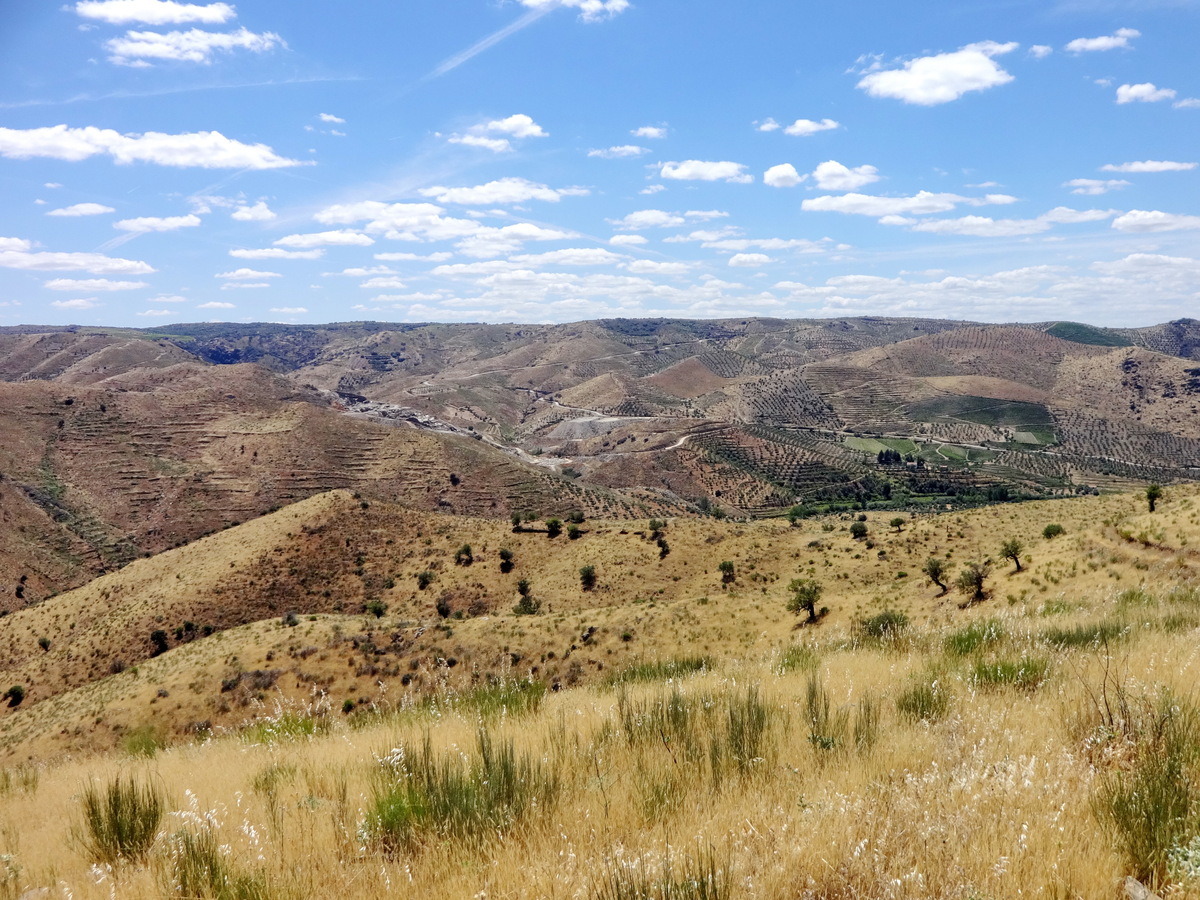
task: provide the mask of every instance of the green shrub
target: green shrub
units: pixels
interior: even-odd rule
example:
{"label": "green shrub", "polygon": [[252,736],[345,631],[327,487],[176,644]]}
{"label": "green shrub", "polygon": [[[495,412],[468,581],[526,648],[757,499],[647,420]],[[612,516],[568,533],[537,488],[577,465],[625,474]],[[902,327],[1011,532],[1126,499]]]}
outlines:
{"label": "green shrub", "polygon": [[944,640],[945,652],[958,656],[968,656],[983,648],[992,646],[1004,639],[1005,631],[1003,624],[996,619],[973,623],[965,628],[951,634]]}
{"label": "green shrub", "polygon": [[880,730],[881,708],[879,701],[870,695],[865,695],[858,700],[853,736],[856,749],[861,753],[867,753],[874,747],[878,740]]}
{"label": "green shrub", "polygon": [[84,788],[82,799],[83,824],[79,835],[84,848],[93,861],[104,864],[135,863],[144,860],[154,842],[165,811],[166,799],[156,786],[140,784],[131,776],[127,779],[118,778],[102,788],[93,783]]}
{"label": "green shrub", "polygon": [[939,679],[928,679],[920,681],[901,693],[896,702],[898,712],[910,721],[933,722],[940,721],[948,714],[951,696]]}
{"label": "green shrub", "polygon": [[129,756],[153,758],[159,750],[164,749],[166,744],[160,731],[156,726],[149,724],[144,724],[133,729],[124,736],[121,743],[123,749]]}
{"label": "green shrub", "polygon": [[431,584],[432,584],[436,577],[434,572],[429,570],[424,570],[416,575],[418,587],[420,590],[424,590]]}
{"label": "green shrub", "polygon": [[326,718],[312,715],[308,713],[286,710],[272,717],[253,722],[242,731],[243,742],[254,744],[270,744],[282,741],[307,739],[327,732],[331,726]]}
{"label": "green shrub", "polygon": [[580,568],[579,573],[581,586],[584,591],[590,591],[595,588],[597,581],[595,566],[587,565]]}
{"label": "green shrub", "polygon": [[777,674],[785,674],[796,671],[808,671],[815,668],[819,660],[817,652],[809,646],[794,644],[784,649],[777,664],[776,668]]}
{"label": "green shrub", "polygon": [[840,749],[844,743],[849,720],[847,711],[840,709],[834,710],[829,696],[822,686],[818,677],[814,675],[809,678],[806,687],[806,712],[809,729],[808,739],[811,745],[818,750],[829,751]]}
{"label": "green shrub", "polygon": [[878,640],[888,640],[897,638],[908,628],[909,618],[904,612],[893,610],[886,610],[856,623],[856,630],[861,637]]}
{"label": "green shrub", "polygon": [[1049,664],[1046,660],[1034,657],[1026,657],[1017,661],[1003,660],[977,662],[971,674],[972,683],[981,689],[1009,687],[1030,691],[1035,690],[1043,684],[1049,675]]}
{"label": "green shrub", "polygon": [[562,533],[562,521],[556,518],[546,519],[547,535],[551,538],[555,538]]}
{"label": "green shrub", "polygon": [[1043,530],[1042,534],[1045,539],[1049,540],[1059,536],[1065,533],[1065,528],[1060,524],[1055,523],[1051,524],[1048,524]]}
{"label": "green shrub", "polygon": [[639,663],[629,666],[609,678],[609,684],[634,683],[643,683],[676,679],[707,670],[712,667],[713,661],[709,656],[689,656],[660,661]]}
{"label": "green shrub", "polygon": [[377,599],[366,602],[365,606],[365,611],[369,614],[377,618],[382,618],[386,613],[388,609],[388,604],[382,600]]}
{"label": "green shrub", "polygon": [[454,560],[456,565],[465,566],[470,566],[473,562],[473,552],[472,547],[468,544],[464,544],[456,551]]}
{"label": "green shrub", "polygon": [[1044,630],[1041,637],[1045,642],[1059,649],[1073,649],[1099,646],[1126,636],[1128,632],[1121,623],[1113,621],[1077,625],[1073,627],[1053,628]]}
{"label": "green shrub", "polygon": [[9,706],[14,708],[20,705],[26,697],[26,691],[23,685],[12,685],[4,694],[2,699],[7,701]]}

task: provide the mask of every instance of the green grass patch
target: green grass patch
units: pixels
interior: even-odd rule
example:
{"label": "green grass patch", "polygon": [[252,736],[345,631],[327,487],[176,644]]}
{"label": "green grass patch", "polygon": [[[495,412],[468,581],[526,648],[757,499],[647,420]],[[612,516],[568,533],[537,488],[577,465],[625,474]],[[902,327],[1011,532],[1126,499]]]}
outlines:
{"label": "green grass patch", "polygon": [[973,623],[965,628],[948,635],[943,643],[947,653],[957,656],[967,656],[983,649],[991,647],[1003,640],[1006,634],[1003,624],[996,619]]}
{"label": "green grass patch", "polygon": [[976,662],[971,674],[971,681],[977,688],[984,689],[1012,688],[1028,691],[1034,691],[1043,684],[1049,675],[1050,667],[1048,661],[1034,657],[1025,657],[1019,660],[997,660]]}
{"label": "green grass patch", "polygon": [[609,685],[632,683],[648,683],[682,678],[709,670],[714,665],[710,656],[687,656],[658,661],[636,663],[625,668],[611,676],[608,680]]}
{"label": "green grass patch", "polygon": [[905,690],[897,697],[896,706],[901,716],[913,722],[938,722],[948,714],[951,702],[951,695],[940,680],[936,678],[927,678],[919,681]]}
{"label": "green grass patch", "polygon": [[967,396],[949,396],[916,403],[909,406],[908,412],[911,417],[918,421],[960,420],[988,426],[1022,426],[1022,430],[1029,430],[1038,426],[1053,428],[1053,418],[1047,407],[1041,404]]}
{"label": "green grass patch", "polygon": [[1043,641],[1059,649],[1076,649],[1101,646],[1124,638],[1129,633],[1121,622],[1109,621],[1103,622],[1077,625],[1073,627],[1050,628],[1043,631],[1041,637]]}
{"label": "green grass patch", "polygon": [[1046,333],[1064,340],[1076,343],[1096,346],[1117,347],[1132,346],[1132,342],[1128,339],[1107,330],[1081,323],[1071,322],[1059,322],[1046,329]]}
{"label": "green grass patch", "polygon": [[799,671],[804,672],[815,669],[819,661],[819,654],[810,646],[795,644],[784,649],[776,666],[777,673],[781,675]]}
{"label": "green grass patch", "polygon": [[161,821],[166,811],[166,799],[155,785],[142,784],[131,777],[117,779],[102,788],[93,783],[85,787],[81,798],[83,822],[79,835],[85,850],[94,861],[103,864],[138,863],[145,859],[155,841]]}

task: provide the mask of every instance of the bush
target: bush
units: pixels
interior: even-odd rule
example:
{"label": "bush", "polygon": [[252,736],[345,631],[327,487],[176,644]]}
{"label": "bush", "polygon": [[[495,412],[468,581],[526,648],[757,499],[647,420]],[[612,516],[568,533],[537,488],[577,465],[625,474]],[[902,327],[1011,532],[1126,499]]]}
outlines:
{"label": "bush", "polygon": [[455,565],[468,566],[473,563],[473,552],[470,544],[464,544],[455,552]]}
{"label": "bush", "polygon": [[546,524],[548,537],[555,538],[562,533],[562,521],[556,518],[553,518],[546,520]]}
{"label": "bush", "polygon": [[948,714],[950,703],[950,695],[937,678],[921,681],[901,693],[896,701],[897,709],[901,715],[915,722],[938,722]]}
{"label": "bush", "polygon": [[583,534],[582,530],[576,524],[569,524],[567,527],[567,535],[570,541],[578,540]]}
{"label": "bush", "polygon": [[989,647],[1001,641],[1005,636],[1005,630],[1003,624],[997,620],[993,619],[983,622],[973,623],[965,628],[949,635],[945,640],[944,645],[946,652],[958,656],[968,656],[985,647]]}
{"label": "bush", "polygon": [[185,898],[211,898],[215,900],[266,900],[269,896],[265,878],[260,875],[250,875],[238,872],[226,855],[211,828],[206,828],[197,835],[183,830],[171,836],[171,874],[170,893]]}
{"label": "bush", "polygon": [[526,594],[521,596],[520,600],[513,608],[513,613],[519,616],[526,615],[535,615],[539,613],[541,608],[541,601],[534,598],[530,595]]}
{"label": "bush", "polygon": [[779,675],[795,671],[808,671],[816,668],[819,658],[817,652],[809,646],[803,645],[791,645],[784,650],[775,669]]}
{"label": "bush", "polygon": [[567,520],[569,523],[578,525],[584,523],[585,519],[584,513],[578,510],[574,510],[567,514]]}
{"label": "bush", "polygon": [[866,523],[861,521],[855,521],[850,528],[850,535],[856,540],[860,540],[867,537],[869,529]]}
{"label": "bush", "polygon": [[718,567],[722,577],[722,583],[727,584],[732,583],[736,578],[736,572],[734,562],[726,560],[721,562]]}
{"label": "bush", "polygon": [[103,864],[135,863],[144,860],[155,840],[165,811],[166,800],[156,787],[140,784],[131,777],[127,779],[118,778],[102,789],[93,782],[85,788],[82,796],[83,826],[80,835],[84,848],[94,861]]}
{"label": "bush", "polygon": [[386,613],[388,609],[388,604],[380,599],[368,601],[365,605],[365,609],[367,613],[377,618],[382,618]]}
{"label": "bush", "polygon": [[1043,530],[1042,534],[1043,538],[1049,540],[1059,536],[1065,533],[1064,527],[1060,524],[1055,523],[1053,524],[1048,524]]}
{"label": "bush", "polygon": [[976,663],[971,676],[972,683],[981,690],[1008,687],[1029,691],[1035,690],[1043,684],[1049,675],[1049,664],[1045,659],[1026,657],[1018,661],[1000,660]]}
{"label": "bush", "polygon": [[812,579],[793,579],[789,584],[788,589],[792,596],[788,600],[786,606],[789,611],[797,614],[805,610],[808,614],[809,621],[815,621],[818,617],[816,605],[820,599],[823,589],[819,582]]}
{"label": "bush", "polygon": [[909,618],[904,612],[893,610],[886,610],[873,616],[858,622],[855,629],[861,637],[879,640],[895,639],[906,630],[909,624]]}
{"label": "bush", "polygon": [[985,587],[986,578],[991,574],[991,564],[986,561],[983,562],[969,562],[959,574],[955,583],[960,592],[971,595],[971,602],[977,602],[986,599],[987,595]]}
{"label": "bush", "polygon": [[512,550],[507,548],[502,548],[499,550],[500,566],[501,572],[506,574],[511,572],[514,567],[514,555]]}
{"label": "bush", "polygon": [[147,724],[137,727],[126,734],[121,743],[124,751],[130,756],[151,758],[167,745],[159,729],[153,725]]}
{"label": "bush", "polygon": [[19,706],[25,698],[26,692],[24,686],[20,685],[13,685],[3,695],[4,700],[8,701],[8,705],[13,708]]}
{"label": "bush", "polygon": [[434,572],[430,570],[424,570],[416,575],[419,590],[424,590],[431,584],[432,584],[436,577]]}
{"label": "bush", "polygon": [[597,579],[595,567],[591,565],[580,567],[579,573],[581,585],[584,591],[592,591],[596,585]]}

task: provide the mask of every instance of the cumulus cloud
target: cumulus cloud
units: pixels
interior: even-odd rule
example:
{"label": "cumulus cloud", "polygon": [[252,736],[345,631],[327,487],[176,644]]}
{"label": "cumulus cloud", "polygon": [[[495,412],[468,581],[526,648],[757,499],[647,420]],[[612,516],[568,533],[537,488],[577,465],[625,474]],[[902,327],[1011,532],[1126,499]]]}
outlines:
{"label": "cumulus cloud", "polygon": [[387,289],[402,290],[408,286],[400,278],[393,276],[376,276],[365,281],[360,284],[360,288],[367,289]]}
{"label": "cumulus cloud", "polygon": [[1101,167],[1101,171],[1120,173],[1154,173],[1188,171],[1197,168],[1197,162],[1185,162],[1147,160],[1116,164],[1108,164]]}
{"label": "cumulus cloud", "polygon": [[259,201],[252,206],[241,205],[231,214],[231,218],[238,221],[270,221],[277,218],[277,214],[269,208],[265,201]]}
{"label": "cumulus cloud", "polygon": [[652,184],[639,191],[639,194],[644,195],[653,195],[666,190],[665,186],[661,184]]}
{"label": "cumulus cloud", "polygon": [[267,271],[259,271],[248,268],[238,268],[240,269],[214,275],[215,278],[239,281],[249,281],[260,280],[266,278],[278,278],[283,276],[279,273]]}
{"label": "cumulus cloud", "polygon": [[147,282],[137,281],[115,281],[107,279],[72,279],[61,278],[48,281],[43,285],[47,290],[62,291],[68,291],[80,293],[110,292],[141,289],[149,286]]}
{"label": "cumulus cloud", "polygon": [[1047,57],[1054,52],[1052,47],[1047,45],[1032,45],[1029,50],[1029,55],[1030,55],[1037,59],[1042,59]]}
{"label": "cumulus cloud", "polygon": [[1118,179],[1110,179],[1106,180],[1096,179],[1078,178],[1066,182],[1063,186],[1072,188],[1071,193],[1082,195],[1101,195],[1113,190],[1117,190],[1130,185],[1129,181]]}
{"label": "cumulus cloud", "polygon": [[879,181],[878,171],[875,166],[865,165],[851,169],[836,161],[831,160],[819,164],[814,171],[813,175],[819,188],[823,190],[848,191]]}
{"label": "cumulus cloud", "polygon": [[610,224],[622,229],[635,231],[649,228],[668,227],[674,227],[685,224],[685,219],[677,214],[655,209],[650,209],[633,212],[618,220],[608,220]]}
{"label": "cumulus cloud", "polygon": [[98,305],[96,298],[79,298],[77,299],[52,301],[51,305],[59,309],[76,310],[86,310],[94,308]]}
{"label": "cumulus cloud", "polygon": [[756,129],[761,132],[772,132],[778,130],[782,127],[775,119],[768,117],[767,119],[753,123]]}
{"label": "cumulus cloud", "polygon": [[911,225],[913,231],[940,234],[985,237],[1008,237],[1028,235],[1048,231],[1056,224],[1075,224],[1105,220],[1115,215],[1116,210],[1076,210],[1065,207],[1057,207],[1034,219],[996,219],[975,215],[952,219],[923,220]]}
{"label": "cumulus cloud", "polygon": [[472,187],[451,188],[436,186],[420,190],[421,195],[443,203],[472,206],[522,203],[531,200],[539,200],[547,202],[558,202],[563,196],[586,196],[591,192],[584,188],[572,188],[556,189],[518,177],[508,177]]}
{"label": "cumulus cloud", "polygon": [[115,208],[96,203],[78,203],[70,206],[49,211],[45,215],[60,217],[79,217],[97,215],[115,212]]}
{"label": "cumulus cloud", "polygon": [[0,237],[0,252],[7,251],[21,252],[31,250],[32,244],[29,240],[7,237]]}
{"label": "cumulus cloud", "polygon": [[596,22],[611,18],[628,9],[630,5],[629,0],[520,0],[521,4],[534,10],[548,10],[559,7],[574,8],[580,10],[580,18],[586,22]]}
{"label": "cumulus cloud", "polygon": [[789,163],[771,166],[764,174],[763,180],[766,185],[778,188],[785,188],[796,187],[809,176],[799,174],[793,165]]}
{"label": "cumulus cloud", "polygon": [[1089,38],[1080,38],[1070,41],[1065,48],[1069,52],[1076,53],[1105,51],[1115,49],[1128,48],[1131,40],[1140,37],[1140,31],[1130,28],[1121,28],[1111,35]]}
{"label": "cumulus cloud", "polygon": [[785,134],[792,136],[805,137],[825,131],[835,130],[841,127],[837,121],[827,118],[817,121],[801,118],[783,129]]}
{"label": "cumulus cloud", "polygon": [[634,234],[618,234],[609,239],[609,243],[615,246],[640,246],[649,243],[648,239],[643,236]]}
{"label": "cumulus cloud", "polygon": [[218,52],[232,52],[238,49],[261,53],[286,45],[278,34],[268,32],[257,34],[243,27],[235,32],[221,33],[195,29],[163,33],[144,31],[129,31],[122,37],[110,39],[104,46],[110,55],[110,61],[119,65],[148,66],[148,60],[192,62],[206,64],[211,63],[214,54]]}
{"label": "cumulus cloud", "polygon": [[229,255],[235,258],[251,260],[276,259],[299,260],[314,260],[322,258],[325,253],[325,249],[295,250],[287,250],[280,248],[263,248],[261,249],[234,249],[229,251]]}
{"label": "cumulus cloud", "polygon": [[450,143],[487,149],[497,153],[510,151],[513,147],[509,139],[499,138],[492,138],[481,135],[471,134],[464,135],[452,135],[447,139]]}
{"label": "cumulus cloud", "polygon": [[143,217],[121,220],[115,223],[113,227],[119,230],[135,233],[163,232],[177,230],[181,228],[196,227],[202,224],[202,220],[196,215],[190,214],[185,216],[163,217]]}
{"label": "cumulus cloud", "polygon": [[643,126],[631,131],[632,136],[648,139],[664,139],[667,135],[667,128],[659,126]]}
{"label": "cumulus cloud", "polygon": [[1134,102],[1157,102],[1175,98],[1177,94],[1176,90],[1165,88],[1158,88],[1152,83],[1141,83],[1137,84],[1125,84],[1118,86],[1116,93],[1116,104],[1126,104]]}
{"label": "cumulus cloud", "polygon": [[317,233],[298,234],[288,235],[273,242],[278,247],[308,249],[325,246],[370,246],[375,243],[374,239],[362,233],[350,230],[344,229]]}
{"label": "cumulus cloud", "polygon": [[662,165],[660,175],[663,179],[674,180],[723,181],[733,183],[753,183],[754,177],[746,172],[746,166],[735,162],[721,161],[686,160],[682,162],[667,162]]}
{"label": "cumulus cloud", "polygon": [[458,242],[455,246],[462,254],[475,258],[486,258],[506,255],[519,251],[525,242],[564,240],[578,237],[575,233],[536,225],[529,223],[520,223],[499,228],[482,228],[476,233]]}
{"label": "cumulus cloud", "polygon": [[141,275],[153,273],[155,269],[145,262],[109,257],[96,253],[42,252],[29,252],[27,241],[24,248],[9,245],[9,249],[5,249],[5,241],[14,239],[0,239],[0,267],[38,271],[84,271],[99,275]]}
{"label": "cumulus cloud", "polygon": [[[448,137],[450,143],[483,148],[499,153],[512,150],[512,141],[508,138],[519,139],[542,137],[547,137],[548,133],[529,116],[524,114],[515,114],[506,118],[494,120],[470,127],[466,134],[455,134]],[[507,135],[507,137],[496,137],[496,135]]]}
{"label": "cumulus cloud", "polygon": [[588,152],[588,157],[610,159],[635,157],[650,152],[648,148],[635,145],[620,145],[602,149],[593,149]]}
{"label": "cumulus cloud", "polygon": [[345,119],[332,114],[324,113],[320,113],[318,116],[319,120],[325,123],[336,124],[345,124],[346,120]]}
{"label": "cumulus cloud", "polygon": [[551,265],[572,266],[594,266],[614,264],[626,258],[603,248],[568,248],[537,254],[525,254],[512,257],[509,261],[517,264],[531,266]]}
{"label": "cumulus cloud", "polygon": [[295,315],[308,313],[308,309],[304,307],[279,307],[275,308],[271,308],[269,311],[273,313]]}
{"label": "cumulus cloud", "polygon": [[728,265],[732,267],[757,267],[771,263],[773,260],[768,255],[760,253],[737,253],[728,260]]}
{"label": "cumulus cloud", "polygon": [[949,193],[935,193],[921,191],[910,197],[887,197],[857,193],[849,193],[839,196],[824,196],[807,199],[801,204],[804,211],[827,211],[878,217],[896,215],[926,215],[952,211],[958,204],[967,202],[968,198]]}
{"label": "cumulus cloud", "polygon": [[680,262],[662,262],[647,260],[635,260],[628,263],[625,267],[629,272],[636,274],[664,275],[671,276],[686,274],[692,268],[689,264]]}
{"label": "cumulus cloud", "polygon": [[284,168],[306,164],[279,156],[265,144],[246,144],[226,137],[218,131],[171,134],[153,132],[121,134],[114,130],[91,127],[76,128],[58,125],[31,129],[0,128],[0,156],[16,159],[49,158],[75,162],[99,155],[109,155],[119,164],[143,162],[172,167],[259,169]]}
{"label": "cumulus cloud", "polygon": [[986,41],[968,45],[957,51],[909,60],[899,69],[874,69],[863,76],[856,85],[873,97],[897,99],[910,104],[930,106],[955,101],[968,92],[987,90],[1013,81],[1014,77],[997,64],[994,58],[1011,52],[1019,46],[1016,42],[1004,43]]}
{"label": "cumulus cloud", "polygon": [[235,304],[227,302],[215,301],[210,301],[197,306],[198,309],[231,309],[236,308]]}
{"label": "cumulus cloud", "polygon": [[74,10],[81,17],[105,22],[114,25],[123,25],[135,23],[160,26],[196,22],[206,24],[221,24],[236,17],[235,8],[223,2],[202,5],[174,2],[174,0],[84,0],[75,4]]}
{"label": "cumulus cloud", "polygon": [[1200,216],[1174,214],[1158,211],[1131,210],[1113,221],[1112,226],[1116,230],[1132,233],[1154,233],[1171,231],[1200,229]]}

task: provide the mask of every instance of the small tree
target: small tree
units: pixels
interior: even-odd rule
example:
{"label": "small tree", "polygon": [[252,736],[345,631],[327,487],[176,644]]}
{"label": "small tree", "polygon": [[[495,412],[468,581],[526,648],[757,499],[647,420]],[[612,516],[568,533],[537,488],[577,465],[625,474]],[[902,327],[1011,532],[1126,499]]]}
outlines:
{"label": "small tree", "polygon": [[547,533],[550,538],[555,538],[562,533],[562,520],[555,518],[546,519]]}
{"label": "small tree", "polygon": [[470,566],[473,562],[473,552],[470,544],[464,544],[456,551],[455,558],[456,565],[465,566]]}
{"label": "small tree", "polygon": [[535,615],[540,612],[541,602],[537,600],[532,596],[530,582],[526,579],[521,579],[518,583],[517,587],[520,599],[513,609],[514,614],[519,615]]}
{"label": "small tree", "polygon": [[567,517],[567,521],[572,524],[583,524],[585,520],[584,513],[578,510],[572,510]]}
{"label": "small tree", "polygon": [[572,523],[567,525],[567,534],[569,539],[573,541],[578,539],[582,536],[583,532],[577,525]]}
{"label": "small tree", "polygon": [[1010,538],[1002,543],[1000,550],[1001,557],[1004,559],[1010,559],[1015,563],[1017,572],[1022,570],[1020,555],[1024,552],[1024,547],[1022,542],[1015,538]]}
{"label": "small tree", "polygon": [[511,572],[514,566],[514,556],[513,551],[507,548],[501,548],[499,552],[500,564],[500,569],[502,573],[507,573]]}
{"label": "small tree", "polygon": [[991,566],[989,562],[969,562],[959,574],[956,580],[956,585],[960,591],[971,595],[972,602],[977,602],[986,599],[985,581],[991,572]]}
{"label": "small tree", "polygon": [[510,519],[513,531],[518,533],[521,529],[522,521],[522,516],[520,512],[515,511],[511,513]]}
{"label": "small tree", "polygon": [[665,521],[654,519],[650,519],[648,525],[649,535],[649,539],[656,541],[661,537],[666,525]]}
{"label": "small tree", "polygon": [[531,585],[528,579],[522,579],[518,581],[517,588],[519,595],[523,598],[528,598],[531,593]]}
{"label": "small tree", "polygon": [[817,617],[816,604],[820,599],[823,588],[818,582],[812,579],[793,579],[789,584],[788,589],[792,595],[787,602],[787,609],[795,614],[805,610],[808,614],[809,621],[815,621]]}
{"label": "small tree", "polygon": [[430,570],[424,570],[416,575],[418,587],[421,590],[425,590],[435,579],[435,573]]}
{"label": "small tree", "polygon": [[378,599],[369,601],[365,605],[366,612],[377,618],[381,618],[386,614],[388,607],[387,603]]}
{"label": "small tree", "polygon": [[656,544],[659,549],[659,556],[660,560],[665,558],[670,552],[670,548],[666,538],[661,536],[657,539]]}
{"label": "small tree", "polygon": [[25,688],[21,685],[13,685],[3,694],[3,699],[8,701],[9,707],[16,707],[20,705],[25,698],[26,693]]}
{"label": "small tree", "polygon": [[160,629],[152,632],[150,636],[150,640],[153,647],[152,656],[163,655],[169,648],[168,636],[166,631]]}
{"label": "small tree", "polygon": [[595,567],[591,565],[587,565],[580,568],[579,572],[581,585],[584,591],[590,591],[594,589],[597,580]]}
{"label": "small tree", "polygon": [[895,517],[890,520],[889,524],[898,534],[902,531],[905,524],[905,519],[902,517]]}
{"label": "small tree", "polygon": [[1148,503],[1149,512],[1153,513],[1156,509],[1157,502],[1162,498],[1163,490],[1161,486],[1157,484],[1151,484],[1146,488],[1145,496]]}
{"label": "small tree", "polygon": [[1061,524],[1054,523],[1046,525],[1042,533],[1044,539],[1049,540],[1061,535],[1066,531]]}
{"label": "small tree", "polygon": [[850,535],[856,540],[864,539],[868,534],[869,530],[867,524],[861,521],[855,521],[850,528]]}
{"label": "small tree", "polygon": [[727,584],[732,583],[736,578],[735,566],[733,562],[727,560],[721,562],[718,567],[722,577],[722,583]]}
{"label": "small tree", "polygon": [[940,588],[941,594],[945,594],[948,589],[947,585],[942,580],[948,573],[948,569],[945,562],[940,558],[930,556],[924,564],[922,571],[931,582]]}

